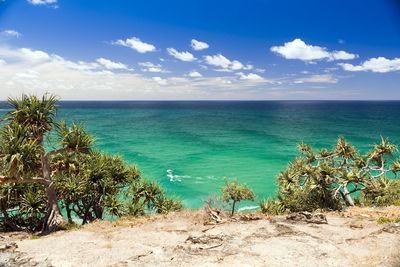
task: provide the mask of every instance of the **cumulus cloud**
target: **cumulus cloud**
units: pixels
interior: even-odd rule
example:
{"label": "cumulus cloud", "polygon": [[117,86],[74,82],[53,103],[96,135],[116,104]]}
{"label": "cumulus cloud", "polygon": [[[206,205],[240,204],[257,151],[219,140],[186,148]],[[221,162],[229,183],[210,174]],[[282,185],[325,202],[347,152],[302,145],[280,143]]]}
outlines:
{"label": "cumulus cloud", "polygon": [[331,75],[329,74],[321,74],[319,75],[314,75],[295,80],[294,83],[300,84],[301,83],[336,83],[339,81]]}
{"label": "cumulus cloud", "polygon": [[217,69],[216,71],[228,72],[240,70],[250,70],[254,67],[251,65],[245,65],[240,62],[241,61],[235,60],[231,61],[221,54],[216,54],[218,55],[209,56],[211,55],[204,56],[205,63],[206,63],[213,66],[219,67],[222,69]]}
{"label": "cumulus cloud", "polygon": [[29,3],[33,5],[47,5],[56,4],[57,2],[57,0],[27,0],[28,2]]}
{"label": "cumulus cloud", "polygon": [[218,55],[208,56],[210,55],[204,56],[205,61],[207,64],[215,66],[224,68],[228,68],[231,63],[231,61],[222,55],[220,54],[216,54]]}
{"label": "cumulus cloud", "polygon": [[400,58],[388,59],[384,57],[380,57],[376,58],[372,58],[366,61],[359,65],[354,65],[346,63],[339,63],[339,64],[344,70],[349,71],[369,71],[383,73],[389,72],[396,71],[400,70]]}
{"label": "cumulus cloud", "polygon": [[150,62],[140,62],[139,65],[143,67],[141,70],[145,72],[154,72],[167,73],[168,71],[162,69],[162,65],[160,64],[154,64]]}
{"label": "cumulus cloud", "polygon": [[202,76],[199,72],[195,71],[193,71],[189,73],[188,76],[194,78],[202,77]]}
{"label": "cumulus cloud", "polygon": [[191,41],[191,45],[192,49],[199,51],[197,50],[203,50],[209,48],[209,45],[207,43],[195,40],[196,39],[192,39]]}
{"label": "cumulus cloud", "polygon": [[100,64],[104,66],[107,69],[113,70],[114,69],[121,69],[133,71],[133,69],[128,68],[128,66],[122,63],[118,62],[114,62],[110,60],[103,58],[98,58],[96,61]]}
{"label": "cumulus cloud", "polygon": [[334,51],[330,52],[324,47],[309,45],[300,39],[296,39],[291,42],[287,42],[282,46],[274,46],[270,48],[271,51],[281,55],[282,56],[287,59],[299,59],[305,61],[309,61],[326,59],[330,61],[335,60],[349,60],[358,57],[358,55],[349,53],[344,51]]}
{"label": "cumulus cloud", "polygon": [[173,48],[167,48],[167,50],[168,54],[182,61],[190,62],[196,60],[196,58],[189,52],[179,52]]}
{"label": "cumulus cloud", "polygon": [[1,33],[4,35],[15,37],[19,38],[20,36],[21,38],[22,34],[14,30],[5,30]]}
{"label": "cumulus cloud", "polygon": [[125,40],[125,41],[120,39],[115,42],[112,42],[112,44],[119,45],[131,48],[131,49],[135,50],[140,53],[152,52],[156,51],[156,47],[154,45],[143,42],[138,38],[137,37],[133,37]]}
{"label": "cumulus cloud", "polygon": [[247,74],[247,75],[241,72],[237,73],[237,75],[239,75],[241,80],[262,80],[264,79],[260,76],[256,74],[252,73]]}

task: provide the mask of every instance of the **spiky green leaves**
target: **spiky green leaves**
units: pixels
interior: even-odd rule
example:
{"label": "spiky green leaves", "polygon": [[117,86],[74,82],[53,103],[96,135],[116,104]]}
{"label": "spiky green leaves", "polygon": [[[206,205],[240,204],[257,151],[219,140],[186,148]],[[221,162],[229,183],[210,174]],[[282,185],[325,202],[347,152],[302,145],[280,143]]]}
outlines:
{"label": "spiky green leaves", "polygon": [[11,106],[12,110],[7,113],[7,119],[15,124],[23,125],[29,127],[32,138],[39,141],[39,142],[43,141],[43,136],[51,131],[56,123],[56,118],[58,106],[57,105],[58,99],[56,96],[48,94],[44,94],[41,99],[34,95],[24,95],[20,98],[9,98],[7,103]]}
{"label": "spiky green leaves", "polygon": [[29,130],[26,126],[18,124],[14,124],[10,125],[7,125],[2,128],[0,134],[0,174],[17,178],[26,176],[35,175],[40,171],[40,161],[39,154],[40,150],[35,141],[30,138]]}
{"label": "spiky green leaves", "polygon": [[63,120],[57,128],[57,136],[60,146],[69,150],[69,151],[73,151],[81,153],[88,153],[95,140],[93,135],[87,133],[84,124],[79,122],[73,124],[69,126],[67,126],[66,122]]}
{"label": "spiky green leaves", "polygon": [[[398,181],[387,180],[386,176],[392,174],[396,176],[400,169],[400,159],[394,159],[398,147],[382,137],[380,143],[373,145],[371,150],[362,156],[353,146],[342,137],[339,137],[333,150],[323,149],[315,153],[310,145],[302,143],[297,146],[302,155],[289,163],[287,168],[278,175],[278,194],[276,200],[264,201],[259,204],[262,209],[269,212],[292,212],[305,210],[310,211],[318,209],[338,210],[343,204],[354,205],[353,196],[359,191],[363,191],[362,197],[375,206],[379,203],[396,203],[391,195],[400,198],[400,192],[396,188]],[[392,181],[387,183],[381,181]]]}

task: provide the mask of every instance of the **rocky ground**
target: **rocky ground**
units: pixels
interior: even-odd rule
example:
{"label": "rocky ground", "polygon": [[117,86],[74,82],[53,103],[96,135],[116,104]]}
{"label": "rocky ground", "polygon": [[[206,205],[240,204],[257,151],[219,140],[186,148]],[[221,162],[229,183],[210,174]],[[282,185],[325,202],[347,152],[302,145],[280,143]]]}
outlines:
{"label": "rocky ground", "polygon": [[193,211],[187,210],[166,215],[155,215],[134,219],[124,219],[113,222],[98,221],[75,230],[61,231],[45,237],[40,237],[19,233],[0,233],[0,266],[233,266],[400,266],[400,224],[394,222],[376,223],[382,217],[392,219],[400,217],[400,208],[389,207],[381,210],[369,208],[354,208],[345,213],[311,214],[306,213],[269,217],[255,213],[238,215],[233,218],[220,215],[215,216],[204,210]]}

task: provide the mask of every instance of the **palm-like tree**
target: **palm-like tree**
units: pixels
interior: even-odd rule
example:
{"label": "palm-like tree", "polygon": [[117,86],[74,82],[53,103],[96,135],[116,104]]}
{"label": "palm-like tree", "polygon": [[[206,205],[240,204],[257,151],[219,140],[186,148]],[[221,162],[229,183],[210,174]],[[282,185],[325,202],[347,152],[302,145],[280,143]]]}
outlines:
{"label": "palm-like tree", "polygon": [[[87,134],[82,124],[78,123],[69,128],[65,123],[58,124],[56,120],[58,98],[53,95],[45,94],[41,99],[33,95],[24,95],[20,98],[10,98],[7,103],[13,108],[6,116],[7,125],[3,129],[0,134],[0,160],[2,161],[0,167],[0,184],[9,183],[27,183],[38,182],[45,186],[47,198],[47,209],[43,224],[42,233],[48,233],[54,231],[58,225],[66,222],[61,214],[57,199],[53,177],[57,170],[51,168],[50,160],[53,156],[64,152],[73,151],[80,153],[89,151],[94,139],[91,135]],[[50,133],[57,128],[58,141],[57,144],[59,148],[54,150],[46,151],[44,142],[45,138],[49,140]]]}

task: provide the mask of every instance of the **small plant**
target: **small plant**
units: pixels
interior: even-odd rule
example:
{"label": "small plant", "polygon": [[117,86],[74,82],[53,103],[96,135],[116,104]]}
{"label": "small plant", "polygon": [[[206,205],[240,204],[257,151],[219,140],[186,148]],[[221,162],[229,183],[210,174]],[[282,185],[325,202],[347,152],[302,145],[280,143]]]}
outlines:
{"label": "small plant", "polygon": [[378,224],[391,223],[392,221],[388,218],[384,217],[380,217],[377,221]]}
{"label": "small plant", "polygon": [[276,200],[272,199],[269,199],[265,200],[265,199],[259,202],[259,207],[262,213],[267,214],[274,215],[278,215],[283,213],[283,211],[280,202]]}
{"label": "small plant", "polygon": [[229,203],[232,199],[232,211],[231,216],[235,215],[234,214],[235,208],[236,203],[241,201],[242,200],[249,200],[254,201],[255,197],[256,197],[253,191],[249,188],[248,188],[246,184],[241,185],[237,182],[236,178],[234,181],[229,181],[225,178],[225,182],[226,186],[221,187],[222,194],[221,199],[223,201]]}

